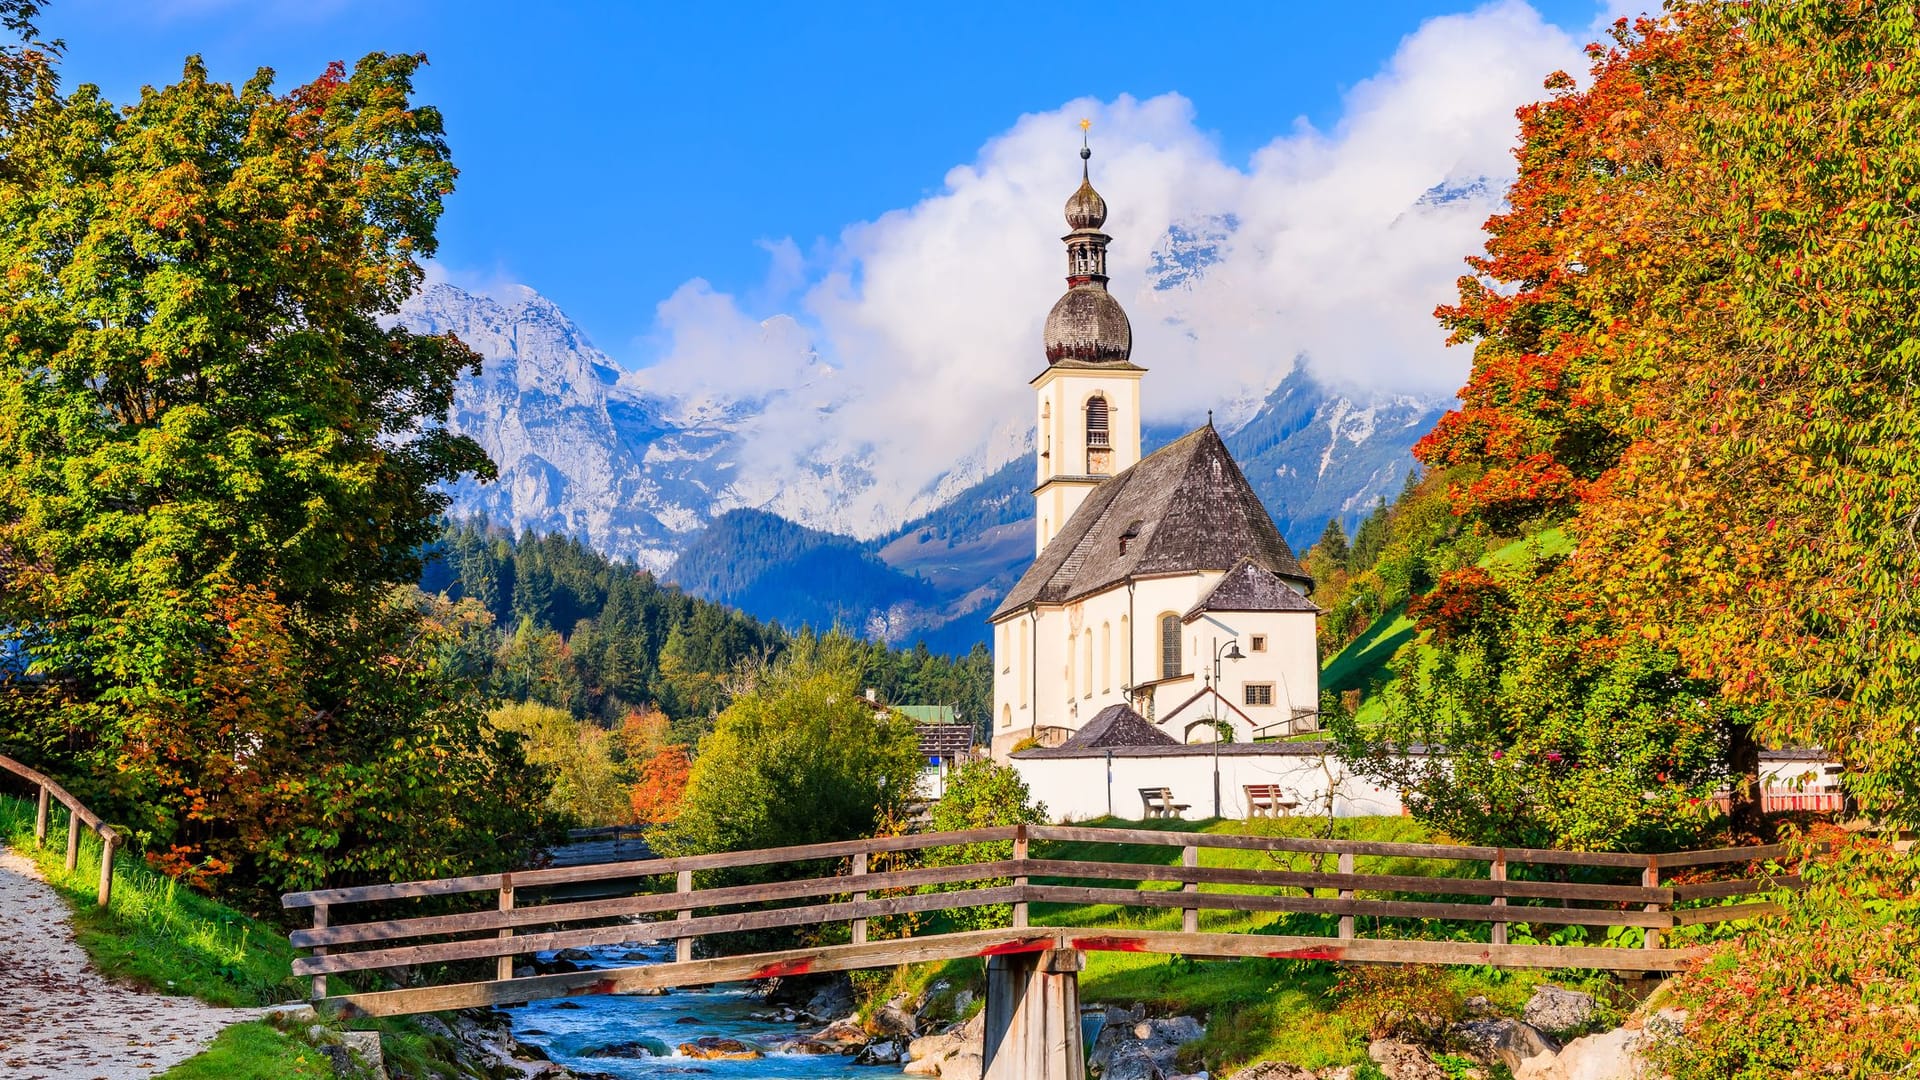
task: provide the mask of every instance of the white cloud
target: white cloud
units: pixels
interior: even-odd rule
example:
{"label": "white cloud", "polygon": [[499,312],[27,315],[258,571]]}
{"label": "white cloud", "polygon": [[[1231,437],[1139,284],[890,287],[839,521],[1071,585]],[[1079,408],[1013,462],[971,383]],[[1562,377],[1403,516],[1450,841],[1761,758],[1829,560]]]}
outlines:
{"label": "white cloud", "polygon": [[[1113,288],[1131,314],[1149,421],[1197,420],[1204,411],[1266,392],[1300,357],[1331,381],[1409,392],[1449,392],[1463,380],[1469,357],[1447,349],[1431,315],[1482,240],[1480,227],[1512,172],[1517,106],[1542,97],[1541,80],[1554,69],[1582,70],[1580,44],[1517,0],[1424,22],[1377,73],[1348,92],[1339,123],[1325,131],[1295,119],[1244,164],[1225,161],[1184,97],[1082,101],[1023,117],[946,175],[943,190],[912,206],[848,228],[830,249],[804,258],[792,241],[770,242],[770,281],[755,299],[789,296],[798,302],[767,322],[701,281],[689,282],[658,308],[659,363],[633,377],[659,389],[692,388],[719,396],[747,394],[768,403],[752,431],[740,500],[782,510],[789,477],[844,477],[848,458],[872,456],[872,483],[847,479],[836,516],[845,528],[873,533],[911,509],[909,501],[962,461],[972,474],[1017,454],[1033,408],[1027,381],[1044,366],[1039,328],[1064,283],[1061,206],[1078,181],[1077,118],[1094,118],[1094,182],[1109,201]],[[1219,259],[1192,287],[1155,292],[1147,284],[1148,259],[1170,224],[1227,215],[1239,222]],[[1483,194],[1449,203],[1421,202],[1435,186],[1469,187],[1484,178]]]}

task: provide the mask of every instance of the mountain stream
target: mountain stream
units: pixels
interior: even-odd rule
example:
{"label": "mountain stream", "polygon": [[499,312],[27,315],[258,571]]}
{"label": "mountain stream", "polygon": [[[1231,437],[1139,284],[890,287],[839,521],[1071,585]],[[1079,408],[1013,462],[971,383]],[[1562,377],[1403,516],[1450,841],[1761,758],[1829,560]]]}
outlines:
{"label": "mountain stream", "polygon": [[[770,1018],[775,1009],[752,995],[743,983],[706,988],[677,989],[662,995],[598,995],[540,1001],[510,1011],[515,1039],[543,1050],[553,1061],[581,1074],[603,1074],[623,1080],[693,1075],[744,1080],[811,1080],[828,1077],[886,1080],[903,1075],[896,1066],[855,1066],[850,1056],[783,1052],[777,1047],[817,1031],[823,1024],[783,1022]],[[636,951],[653,964],[672,959],[673,944],[588,949],[591,959],[576,961],[581,969],[632,967]],[[765,1054],[753,1060],[700,1059],[680,1053],[679,1046],[707,1037],[736,1040]]]}

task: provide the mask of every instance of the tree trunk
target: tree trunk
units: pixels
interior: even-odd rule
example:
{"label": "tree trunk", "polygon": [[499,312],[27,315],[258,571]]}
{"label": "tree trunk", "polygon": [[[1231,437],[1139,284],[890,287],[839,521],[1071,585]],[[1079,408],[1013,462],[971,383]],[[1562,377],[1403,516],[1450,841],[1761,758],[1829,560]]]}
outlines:
{"label": "tree trunk", "polygon": [[1762,790],[1760,772],[1760,746],[1754,735],[1751,725],[1742,724],[1731,727],[1728,760],[1730,776],[1730,796],[1729,813],[1732,831],[1736,837],[1751,836],[1763,838]]}

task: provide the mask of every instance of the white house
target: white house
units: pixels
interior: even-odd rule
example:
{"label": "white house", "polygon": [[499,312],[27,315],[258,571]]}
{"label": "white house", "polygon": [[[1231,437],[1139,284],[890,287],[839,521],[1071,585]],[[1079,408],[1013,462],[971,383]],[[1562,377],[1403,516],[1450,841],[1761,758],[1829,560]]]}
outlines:
{"label": "white house", "polygon": [[1047,317],[1044,338],[1047,366],[1036,378],[1036,560],[991,617],[995,671],[992,751],[1001,760],[1026,739],[1058,747],[1109,706],[1124,705],[1179,743],[1248,742],[1259,736],[1311,729],[1318,710],[1318,676],[1312,584],[1210,422],[1143,459],[1140,414],[1144,369],[1131,361],[1131,324],[1106,285],[1106,204],[1087,179],[1083,145],[1083,182],[1067,203],[1068,288]]}

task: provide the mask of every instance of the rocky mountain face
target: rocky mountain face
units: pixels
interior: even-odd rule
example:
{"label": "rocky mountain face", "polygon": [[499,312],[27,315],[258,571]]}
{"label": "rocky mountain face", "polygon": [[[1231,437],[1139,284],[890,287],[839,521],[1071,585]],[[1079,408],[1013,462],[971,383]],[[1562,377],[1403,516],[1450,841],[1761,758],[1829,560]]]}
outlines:
{"label": "rocky mountain face", "polygon": [[[694,593],[793,626],[841,626],[895,642],[925,639],[931,647],[962,651],[987,636],[983,618],[1031,560],[1031,461],[1024,452],[994,463],[974,449],[925,490],[865,503],[860,521],[848,520],[849,493],[870,492],[873,475],[858,454],[816,464],[810,483],[743,481],[740,462],[763,402],[677,395],[620,368],[552,303],[528,288],[499,300],[436,282],[407,303],[400,320],[419,332],[453,332],[484,356],[484,370],[460,383],[449,426],[480,441],[500,470],[494,483],[462,482],[451,489],[455,516],[479,515],[517,530],[575,535],[605,553],[662,573]],[[1345,391],[1318,382],[1303,365],[1287,360],[1275,365],[1287,374],[1261,398],[1249,398],[1224,410],[1220,424],[1228,444],[1290,544],[1303,551],[1332,517],[1351,528],[1380,497],[1392,498],[1413,465],[1409,449],[1447,406],[1448,400]],[[1161,290],[1193,289],[1239,226],[1232,217],[1214,217],[1171,226],[1153,252],[1150,280]],[[1181,427],[1151,427],[1143,434],[1149,451],[1183,433]],[[834,403],[822,394],[822,423],[831,422]]]}

